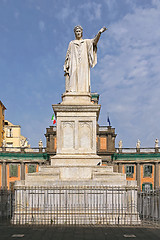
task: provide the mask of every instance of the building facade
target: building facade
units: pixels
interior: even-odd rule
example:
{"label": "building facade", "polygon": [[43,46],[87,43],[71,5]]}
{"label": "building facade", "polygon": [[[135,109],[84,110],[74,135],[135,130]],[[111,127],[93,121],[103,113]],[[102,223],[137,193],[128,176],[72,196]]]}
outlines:
{"label": "building facade", "polygon": [[[21,128],[19,125],[15,125],[4,119],[4,110],[6,109],[0,101],[0,122],[1,126],[0,143],[0,187],[12,188],[15,181],[24,180],[26,174],[39,171],[40,165],[49,164],[50,160],[50,157],[56,154],[57,145],[56,136],[56,126],[51,126],[46,129],[46,148],[39,144],[39,148],[35,149],[31,149],[26,138],[21,135]],[[110,126],[99,126],[97,123],[97,135],[96,139],[97,147],[97,154],[101,157],[103,166],[109,165],[113,166],[114,172],[125,173],[129,184],[136,181],[139,189],[144,190],[155,189],[160,187],[160,152],[159,148],[156,144],[154,149],[149,148],[145,149],[138,147],[134,149],[124,149],[119,143],[119,149],[115,149],[115,140],[116,136],[115,129]],[[98,104],[99,95],[95,92],[92,96],[92,104]],[[2,140],[3,141],[3,148],[2,145]],[[4,146],[5,141],[5,148]]]}
{"label": "building facade", "polygon": [[0,102],[0,146],[1,148],[3,144],[4,134],[4,127],[5,113],[6,108],[5,107],[1,101]]}
{"label": "building facade", "polygon": [[5,145],[4,147],[8,148],[8,147],[12,148],[16,148],[25,147],[29,148],[30,146],[27,140],[27,138],[21,135],[21,126],[19,125],[15,125],[10,122],[7,120],[5,120],[4,125],[4,135]]}
{"label": "building facade", "polygon": [[137,184],[140,190],[150,190],[155,189],[160,187],[160,153],[155,149],[147,149],[146,148],[147,152],[143,150],[146,150],[141,148],[139,153],[135,148],[135,150],[134,154],[131,150],[128,149],[127,153],[125,148],[122,153],[116,153],[112,156],[113,158],[114,168],[116,172],[126,173],[126,179],[129,181],[137,181]]}
{"label": "building facade", "polygon": [[[103,127],[99,126],[99,129],[97,133],[97,155],[101,156],[102,160],[102,164],[104,168],[108,165],[113,166],[114,172],[125,173],[129,185],[136,181],[139,189],[142,190],[156,189],[160,187],[160,154],[159,149],[152,148],[148,149],[122,149],[116,149],[115,146],[115,129],[111,127]],[[47,148],[42,148],[32,149],[29,152],[27,148],[19,148],[19,152],[15,152],[13,148],[0,148],[0,186],[10,188],[13,186],[15,181],[20,180],[24,180],[26,174],[34,172],[39,171],[39,166],[45,164],[50,164],[50,157],[56,154],[56,127],[51,126],[53,127],[47,128],[46,134]]]}
{"label": "building facade", "polygon": [[[115,137],[116,139],[115,129],[110,126],[97,126],[97,155],[101,156],[102,160],[102,166],[108,165],[112,165],[115,172],[124,173],[126,174],[126,178],[130,184],[133,181],[137,181],[138,188],[142,190],[160,188],[160,155],[159,148],[154,148],[142,149],[144,148],[136,149],[131,148],[126,149],[120,148],[122,149],[115,149]],[[52,126],[46,129],[46,150],[49,155],[56,155],[56,127]]]}
{"label": "building facade", "polygon": [[46,164],[49,162],[48,154],[40,151],[41,152],[36,152],[32,151],[31,153],[20,152],[2,151],[0,153],[0,187],[4,187],[10,189],[14,186],[15,181],[24,180],[25,180],[25,176],[27,173],[31,173],[38,172],[41,165]]}

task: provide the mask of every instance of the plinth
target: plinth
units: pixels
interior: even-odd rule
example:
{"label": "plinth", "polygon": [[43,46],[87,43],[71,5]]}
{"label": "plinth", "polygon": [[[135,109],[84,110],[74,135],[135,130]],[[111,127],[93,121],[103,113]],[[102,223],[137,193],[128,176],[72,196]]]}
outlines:
{"label": "plinth", "polygon": [[101,166],[101,158],[97,155],[96,142],[97,125],[100,109],[100,105],[91,102],[91,95],[88,93],[66,93],[62,95],[62,104],[53,105],[53,109],[57,120],[57,150],[56,155],[51,157],[51,166],[40,166],[39,173],[26,174],[26,180],[18,182],[15,187],[16,194],[14,216],[12,220],[14,224],[22,224],[26,223],[33,224],[101,224],[136,224],[140,223],[137,208],[137,193],[135,187],[127,187],[126,175],[122,173],[115,173],[112,166]]}

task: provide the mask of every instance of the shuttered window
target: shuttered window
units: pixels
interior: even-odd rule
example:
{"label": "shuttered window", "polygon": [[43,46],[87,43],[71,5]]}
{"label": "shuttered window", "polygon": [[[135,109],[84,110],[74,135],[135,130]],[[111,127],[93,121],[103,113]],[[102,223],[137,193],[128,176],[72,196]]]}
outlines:
{"label": "shuttered window", "polygon": [[18,177],[18,165],[16,164],[10,164],[9,167],[9,173],[10,177]]}
{"label": "shuttered window", "polygon": [[36,172],[36,165],[34,164],[29,164],[28,167],[28,173],[31,173]]}
{"label": "shuttered window", "polygon": [[126,176],[132,178],[133,178],[134,170],[134,166],[132,165],[127,165],[126,168]]}
{"label": "shuttered window", "polygon": [[143,174],[144,172],[144,177],[151,177],[152,175],[152,165],[144,165],[143,171],[144,169]]}

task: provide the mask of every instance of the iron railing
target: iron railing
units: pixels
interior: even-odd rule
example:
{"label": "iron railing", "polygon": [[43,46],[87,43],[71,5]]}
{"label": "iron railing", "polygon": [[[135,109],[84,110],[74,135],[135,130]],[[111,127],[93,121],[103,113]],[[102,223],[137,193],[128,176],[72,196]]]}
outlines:
{"label": "iron railing", "polygon": [[160,189],[156,189],[158,190],[152,190],[140,192],[138,192],[138,210],[140,218],[141,219],[143,223],[156,224],[160,224]]}
{"label": "iron railing", "polygon": [[57,187],[15,187],[14,191],[3,189],[0,190],[0,223],[25,224],[60,225],[113,225],[127,225],[160,224],[160,190],[156,190],[144,192],[140,192],[134,187],[109,187],[104,186],[100,187],[92,186],[61,186]]}
{"label": "iron railing", "polygon": [[14,209],[13,208],[15,204],[14,199],[15,201],[14,195],[14,191],[10,190],[9,190],[6,188],[0,188],[0,223],[9,223],[11,221],[13,212],[14,212]]}
{"label": "iron railing", "polygon": [[126,187],[122,188],[118,187],[108,187],[104,186],[100,187],[96,186],[62,186],[60,187],[17,187],[15,190],[15,203],[12,221],[13,224],[51,224],[56,225],[63,224],[68,225],[101,224],[112,224],[131,225],[140,224],[139,215],[137,211],[137,189],[132,187]]}

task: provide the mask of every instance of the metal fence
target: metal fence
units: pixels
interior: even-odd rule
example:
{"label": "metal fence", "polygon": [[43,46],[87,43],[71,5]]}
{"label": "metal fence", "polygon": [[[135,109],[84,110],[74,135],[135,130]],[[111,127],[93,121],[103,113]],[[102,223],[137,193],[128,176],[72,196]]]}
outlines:
{"label": "metal fence", "polygon": [[9,190],[6,188],[0,188],[0,223],[6,223],[8,224],[12,218],[13,210],[14,212],[13,208],[15,204],[14,203],[15,198],[14,197],[14,191]]}
{"label": "metal fence", "polygon": [[12,224],[51,224],[56,225],[63,224],[67,225],[102,224],[113,224],[132,225],[140,223],[139,215],[137,211],[137,189],[130,187],[121,188],[119,187],[110,187],[102,186],[104,187],[81,186],[83,187],[75,186],[53,187],[48,188],[36,187],[21,187],[23,188],[17,187],[15,190],[15,202],[14,211],[12,219]]}
{"label": "metal fence", "polygon": [[153,190],[142,192],[138,192],[138,210],[140,218],[142,222],[142,223],[147,224],[145,223],[154,224],[160,224],[160,189],[156,189],[158,190]]}
{"label": "metal fence", "polygon": [[129,225],[152,224],[160,224],[160,190],[158,190],[147,192],[138,192],[136,188],[132,187],[127,187],[123,188],[117,187],[99,187],[85,186],[81,187],[71,186],[64,186],[62,187],[18,187],[13,191],[9,191],[4,189],[0,191],[0,219],[1,223],[9,222],[13,224],[31,224],[54,225],[113,225]]}

